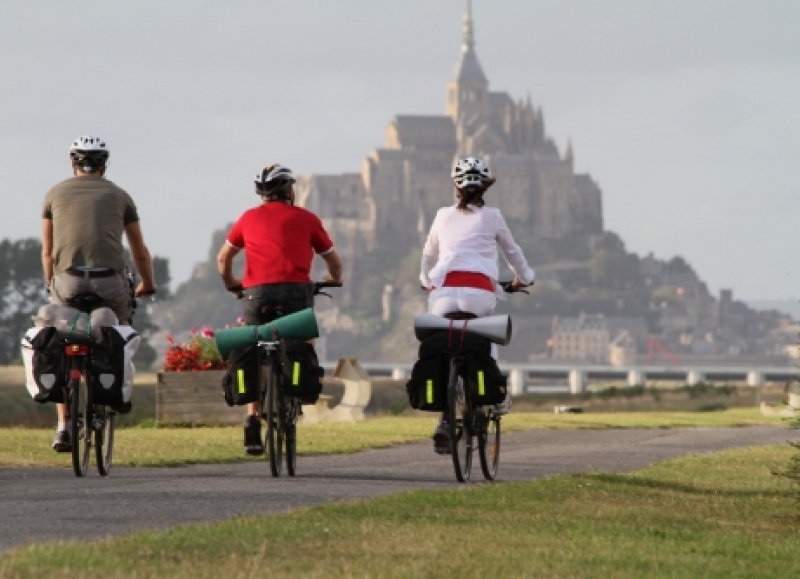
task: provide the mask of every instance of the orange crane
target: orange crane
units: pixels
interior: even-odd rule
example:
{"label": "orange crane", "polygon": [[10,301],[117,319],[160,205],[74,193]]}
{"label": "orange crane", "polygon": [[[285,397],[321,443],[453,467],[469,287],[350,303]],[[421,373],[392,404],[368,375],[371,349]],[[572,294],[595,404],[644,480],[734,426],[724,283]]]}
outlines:
{"label": "orange crane", "polygon": [[648,366],[654,358],[656,353],[659,353],[670,364],[674,366],[679,366],[681,365],[677,357],[670,352],[655,336],[648,336],[647,362]]}

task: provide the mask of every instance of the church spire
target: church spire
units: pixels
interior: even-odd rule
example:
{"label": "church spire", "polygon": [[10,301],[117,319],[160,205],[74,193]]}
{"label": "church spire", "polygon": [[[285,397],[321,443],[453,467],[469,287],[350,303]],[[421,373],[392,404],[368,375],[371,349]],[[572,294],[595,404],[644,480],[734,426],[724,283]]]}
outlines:
{"label": "church spire", "polygon": [[479,62],[474,49],[475,43],[475,38],[472,14],[472,1],[468,0],[466,14],[464,15],[462,28],[463,32],[461,54],[453,76],[448,84],[447,114],[456,121],[466,114],[468,116],[483,108],[488,98],[488,81]]}
{"label": "church spire", "polygon": [[463,36],[462,51],[465,52],[474,50],[475,41],[474,38],[474,31],[472,15],[472,4],[471,0],[467,0],[467,11],[464,17],[463,30]]}

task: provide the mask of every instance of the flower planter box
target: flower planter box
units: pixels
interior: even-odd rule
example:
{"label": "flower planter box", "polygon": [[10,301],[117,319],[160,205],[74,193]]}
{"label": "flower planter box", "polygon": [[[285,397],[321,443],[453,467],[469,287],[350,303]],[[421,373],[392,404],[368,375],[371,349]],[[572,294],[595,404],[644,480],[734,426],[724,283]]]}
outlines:
{"label": "flower planter box", "polygon": [[245,407],[228,407],[224,400],[221,385],[221,381],[224,374],[224,370],[209,370],[205,371],[175,372],[161,372],[157,373],[156,392],[156,420],[158,424],[183,423],[243,424],[245,413]]}
{"label": "flower planter box", "polygon": [[[160,424],[243,424],[247,407],[228,407],[224,400],[221,385],[224,370],[204,370],[206,371],[162,372],[157,373],[156,392],[156,421]],[[327,385],[337,382],[345,387],[339,404],[330,409],[331,396],[325,394],[317,405],[304,406],[304,423],[341,421],[352,422],[364,419],[364,410],[369,402],[372,390],[370,378],[355,358],[342,358],[331,378],[323,378],[323,394]]]}

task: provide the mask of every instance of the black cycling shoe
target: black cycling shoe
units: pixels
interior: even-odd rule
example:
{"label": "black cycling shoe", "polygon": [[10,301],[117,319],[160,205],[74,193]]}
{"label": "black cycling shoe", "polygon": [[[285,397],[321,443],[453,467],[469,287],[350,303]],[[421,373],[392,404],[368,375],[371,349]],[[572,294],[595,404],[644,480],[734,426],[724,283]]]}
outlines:
{"label": "black cycling shoe", "polygon": [[56,452],[63,453],[71,452],[72,448],[70,435],[68,431],[58,431],[55,436],[52,443],[52,447]]}
{"label": "black cycling shoe", "polygon": [[249,455],[257,456],[264,454],[264,446],[261,437],[261,422],[259,418],[255,416],[248,416],[244,429],[244,444],[245,452]]}
{"label": "black cycling shoe", "polygon": [[442,419],[437,426],[432,437],[434,442],[434,450],[437,454],[448,455],[451,453],[450,446],[449,428],[447,423]]}

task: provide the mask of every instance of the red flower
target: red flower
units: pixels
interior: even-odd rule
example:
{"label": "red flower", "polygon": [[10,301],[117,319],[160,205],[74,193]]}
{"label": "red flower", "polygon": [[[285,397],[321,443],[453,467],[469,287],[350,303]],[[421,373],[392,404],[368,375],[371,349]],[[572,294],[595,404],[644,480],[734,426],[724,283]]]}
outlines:
{"label": "red flower", "polygon": [[165,357],[164,371],[173,372],[198,371],[224,369],[226,366],[217,349],[213,336],[213,332],[208,328],[209,337],[204,327],[203,335],[198,335],[194,328],[188,342],[181,344],[177,344],[173,336],[167,336],[167,340],[170,345],[167,349]]}

